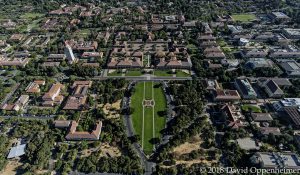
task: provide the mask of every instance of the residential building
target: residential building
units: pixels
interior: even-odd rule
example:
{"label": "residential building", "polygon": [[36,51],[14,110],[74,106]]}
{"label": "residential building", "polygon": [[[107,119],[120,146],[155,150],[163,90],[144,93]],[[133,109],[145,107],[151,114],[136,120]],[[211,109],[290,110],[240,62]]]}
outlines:
{"label": "residential building", "polygon": [[54,123],[55,128],[66,128],[70,127],[71,121],[67,120],[54,120],[53,125]]}
{"label": "residential building", "polygon": [[271,51],[269,55],[270,58],[284,58],[282,59],[287,58],[287,59],[294,58],[300,58],[300,51],[298,50],[281,49],[280,49],[275,49]]}
{"label": "residential building", "polygon": [[88,88],[90,88],[92,84],[92,81],[75,81],[72,86],[73,90],[73,94],[69,97],[63,109],[66,110],[81,110],[86,104],[87,98]]}
{"label": "residential building", "polygon": [[275,102],[272,104],[275,110],[278,111],[284,111],[284,108],[287,107],[299,107],[300,109],[300,98],[285,98],[277,102]]}
{"label": "residential building", "polygon": [[8,41],[13,42],[19,42],[23,40],[25,36],[22,34],[13,34],[9,39]]}
{"label": "residential building", "polygon": [[236,79],[234,83],[235,86],[239,93],[243,98],[244,99],[256,99],[257,97],[257,95],[255,91],[250,83],[247,79]]}
{"label": "residential building", "polygon": [[36,80],[32,82],[25,88],[25,89],[27,93],[40,93],[40,87],[41,85],[45,85],[45,81],[43,80]]}
{"label": "residential building", "polygon": [[58,67],[60,64],[60,62],[45,62],[41,65],[44,67]]}
{"label": "residential building", "polygon": [[260,127],[259,129],[262,135],[267,135],[271,134],[276,135],[281,135],[280,129],[277,127]]}
{"label": "residential building", "polygon": [[222,50],[218,47],[207,47],[206,49],[205,47],[204,54],[207,59],[225,59],[226,57]]}
{"label": "residential building", "polygon": [[299,106],[291,106],[287,107],[284,107],[284,110],[288,116],[290,120],[295,126],[299,128],[300,126],[300,110]]}
{"label": "residential building", "polygon": [[24,109],[24,108],[27,104],[29,100],[29,96],[27,95],[21,95],[14,104],[9,104],[5,103],[1,108],[1,109],[9,111],[19,111]]}
{"label": "residential building", "polygon": [[291,60],[285,60],[287,61],[282,61],[279,63],[282,68],[288,76],[293,77],[298,76],[296,77],[300,76],[300,67],[299,63],[295,62],[297,61]]}
{"label": "residential building", "polygon": [[236,101],[241,99],[240,95],[239,95],[238,91],[234,90],[229,90],[218,89],[214,90],[214,101]]}
{"label": "residential building", "polygon": [[77,58],[75,58],[73,51],[73,50],[69,44],[67,42],[65,46],[65,52],[64,50],[67,60],[68,58],[68,62],[71,64],[77,62]]}
{"label": "residential building", "polygon": [[84,59],[93,58],[102,58],[103,56],[103,52],[84,52],[81,57]]}
{"label": "residential building", "polygon": [[300,39],[300,29],[288,28],[284,28],[283,30],[283,34],[289,39]]}
{"label": "residential building", "polygon": [[248,44],[250,41],[248,39],[244,38],[240,38],[238,42],[239,46],[244,46],[248,45]]}
{"label": "residential building", "polygon": [[245,117],[246,116],[242,115],[241,110],[239,107],[232,104],[227,104],[222,107],[222,116],[225,118],[227,127],[234,129],[237,129],[243,127],[247,125],[247,122],[245,121]]}
{"label": "residential building", "polygon": [[218,80],[214,80],[208,79],[210,80],[206,80],[205,83],[207,87],[207,88],[205,89],[210,90],[220,89],[220,86],[218,82],[216,81]]}
{"label": "residential building", "polygon": [[66,54],[50,54],[47,59],[47,61],[59,61],[60,62],[65,60],[66,58]]}
{"label": "residential building", "polygon": [[254,122],[269,122],[273,120],[272,115],[271,117],[270,113],[251,113],[251,117]]}
{"label": "residential building", "polygon": [[289,17],[285,14],[282,12],[273,12],[268,15],[269,17],[272,21],[272,22],[285,23],[290,21],[291,20],[290,17]]}
{"label": "residential building", "polygon": [[265,58],[268,54],[268,52],[264,50],[254,49],[250,50],[245,50],[241,51],[241,56],[244,58]]}
{"label": "residential building", "polygon": [[0,66],[15,66],[24,67],[29,63],[30,59],[31,58],[26,58],[20,57],[22,58],[16,57],[9,57],[2,55],[0,55]]}
{"label": "residential building", "polygon": [[272,68],[274,66],[274,62],[272,60],[263,58],[248,58],[250,59],[246,62],[246,66],[252,69],[261,68]]}
{"label": "residential building", "polygon": [[230,30],[232,34],[241,34],[243,31],[243,27],[241,26],[228,25],[228,29]]}
{"label": "residential building", "polygon": [[262,86],[270,98],[281,98],[284,94],[283,90],[281,90],[281,88],[272,80],[268,80],[262,84]]}
{"label": "residential building", "polygon": [[284,89],[293,85],[292,84],[289,80],[290,79],[284,78],[268,78],[260,77],[262,78],[258,78],[257,81],[258,85],[262,87],[266,82],[271,80],[275,82],[279,87]]}
{"label": "residential building", "polygon": [[102,127],[102,123],[103,122],[99,121],[96,123],[96,127],[93,131],[89,132],[85,131],[76,131],[78,125],[79,125],[76,121],[72,121],[71,124],[69,131],[69,132],[66,137],[66,140],[72,140],[76,141],[85,140],[99,140],[100,135],[101,133]]}
{"label": "residential building", "polygon": [[93,51],[95,51],[98,47],[98,42],[94,41],[82,41],[84,40],[77,41],[73,40],[69,40],[65,42],[67,46],[68,44],[72,49],[73,50],[80,52]]}
{"label": "residential building", "polygon": [[42,98],[44,102],[43,101],[43,106],[49,106],[60,105],[62,102],[64,98],[61,94],[60,96],[61,89],[62,90],[64,87],[65,86],[59,83],[54,83],[56,84],[53,84],[49,91],[47,93],[46,92]]}

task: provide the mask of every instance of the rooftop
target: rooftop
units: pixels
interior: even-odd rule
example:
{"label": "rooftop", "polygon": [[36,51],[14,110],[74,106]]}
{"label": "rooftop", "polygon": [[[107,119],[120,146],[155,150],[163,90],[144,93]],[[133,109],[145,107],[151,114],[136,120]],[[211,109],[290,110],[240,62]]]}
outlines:
{"label": "rooftop", "polygon": [[8,159],[11,158],[15,158],[21,156],[25,154],[25,150],[26,144],[21,144],[23,145],[17,145],[19,146],[12,147],[7,157]]}

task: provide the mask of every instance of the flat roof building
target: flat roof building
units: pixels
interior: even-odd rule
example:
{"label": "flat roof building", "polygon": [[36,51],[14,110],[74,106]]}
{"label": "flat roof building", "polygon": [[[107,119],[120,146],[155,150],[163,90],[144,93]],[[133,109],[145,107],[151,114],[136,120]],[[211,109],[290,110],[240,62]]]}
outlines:
{"label": "flat roof building", "polygon": [[292,39],[300,39],[300,29],[288,28],[284,28],[283,31],[284,34],[287,38]]}
{"label": "flat roof building", "polygon": [[276,169],[284,169],[282,168],[291,169],[299,169],[300,167],[300,161],[298,155],[295,153],[289,153],[271,152],[258,152],[251,158],[255,161],[254,162],[260,163],[259,164],[261,168]]}
{"label": "flat roof building", "polygon": [[234,84],[238,91],[244,99],[253,99],[257,98],[257,95],[255,91],[250,83],[247,79],[236,79]]}
{"label": "flat roof building", "polygon": [[292,60],[287,60],[289,61],[282,61],[280,64],[280,65],[284,71],[285,71],[288,76],[300,76],[300,66],[296,61]]}

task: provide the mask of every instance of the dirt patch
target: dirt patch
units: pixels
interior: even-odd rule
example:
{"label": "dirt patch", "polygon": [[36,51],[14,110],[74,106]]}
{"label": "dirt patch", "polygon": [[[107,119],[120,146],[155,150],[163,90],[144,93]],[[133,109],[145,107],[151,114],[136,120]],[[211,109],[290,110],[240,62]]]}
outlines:
{"label": "dirt patch", "polygon": [[15,175],[17,173],[17,169],[21,166],[22,166],[22,163],[21,163],[16,160],[11,160],[13,161],[8,161],[8,163],[2,172],[1,174],[0,172],[0,174],[7,175]]}
{"label": "dirt patch", "polygon": [[184,160],[176,161],[176,165],[180,164],[184,164],[188,167],[189,167],[194,164],[198,164],[201,163],[205,164],[209,166],[213,164],[213,163],[217,163],[219,161],[214,160],[212,161],[202,160],[196,159],[198,160],[183,161]]}
{"label": "dirt patch", "polygon": [[202,142],[199,136],[194,136],[194,138],[193,136],[189,142],[185,142],[185,143],[178,146],[173,149],[173,153],[177,156],[184,155],[182,154],[187,154],[195,150],[196,150],[200,149],[200,145]]}
{"label": "dirt patch", "polygon": [[121,156],[121,152],[119,148],[117,147],[112,146],[106,143],[103,143],[100,148],[101,152],[101,156],[108,157],[117,157]]}
{"label": "dirt patch", "polygon": [[104,105],[102,105],[103,111],[106,115],[108,119],[113,118],[119,118],[120,116],[119,112],[118,111],[120,110],[121,106],[121,100],[118,100],[118,101],[112,104],[107,103]]}
{"label": "dirt patch", "polygon": [[81,153],[81,156],[79,157],[86,157],[90,156],[93,151],[92,149],[85,149],[87,150],[83,150]]}

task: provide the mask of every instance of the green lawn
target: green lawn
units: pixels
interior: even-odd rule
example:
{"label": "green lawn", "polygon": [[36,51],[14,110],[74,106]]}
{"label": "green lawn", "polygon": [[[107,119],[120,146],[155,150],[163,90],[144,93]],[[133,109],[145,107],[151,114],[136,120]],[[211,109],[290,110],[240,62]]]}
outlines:
{"label": "green lawn", "polygon": [[252,111],[253,112],[257,113],[261,113],[262,111],[260,107],[259,106],[251,105],[244,105],[241,107],[243,111],[248,112]]}
{"label": "green lawn", "polygon": [[108,73],[108,76],[122,76],[122,73],[121,72],[116,70],[117,71],[111,72],[113,73]]}
{"label": "green lawn", "polygon": [[176,71],[176,77],[189,77],[190,75],[184,72],[179,70],[180,71]]}
{"label": "green lawn", "polygon": [[236,15],[232,15],[232,17],[235,21],[248,22],[256,19],[256,16],[253,14],[234,14]]}
{"label": "green lawn", "polygon": [[[135,90],[132,96],[131,101],[131,106],[134,110],[132,117],[133,126],[136,134],[140,136],[140,143],[144,149],[144,153],[149,154],[152,152],[154,145],[150,141],[154,138],[158,138],[161,136],[160,132],[165,126],[165,116],[160,116],[162,112],[166,110],[166,100],[162,89],[160,86],[156,86],[156,83],[150,82],[140,82],[135,86]],[[151,100],[151,99],[155,101],[155,105],[153,109],[153,107],[144,107],[144,124],[143,121],[143,99]],[[144,132],[142,131],[144,127]],[[144,90],[145,87],[145,92]],[[153,124],[154,121],[154,126]]]}
{"label": "green lawn", "polygon": [[155,76],[173,76],[173,73],[172,75],[171,71],[157,70],[155,70],[154,73]]}
{"label": "green lawn", "polygon": [[44,14],[40,13],[26,13],[22,15],[21,14],[20,18],[25,19],[31,19],[44,16]]}
{"label": "green lawn", "polygon": [[79,29],[81,30],[77,30],[74,34],[76,35],[74,36],[82,37],[86,38],[87,37],[91,34],[91,30],[89,29]]}
{"label": "green lawn", "polygon": [[165,127],[166,118],[164,116],[160,116],[160,114],[159,113],[166,110],[167,108],[167,104],[165,96],[162,88],[160,87],[155,87],[154,90],[154,94],[155,106],[154,110],[155,116],[155,137],[159,137],[161,136],[160,132],[162,128],[166,128]]}
{"label": "green lawn", "polygon": [[[155,76],[163,76],[172,77],[174,74],[170,71],[172,70],[155,70],[154,73]],[[176,77],[186,77],[190,76],[190,75],[180,70],[177,70],[176,73]]]}
{"label": "green lawn", "polygon": [[126,76],[141,76],[142,74],[143,73],[139,70],[129,70],[126,74]]}

